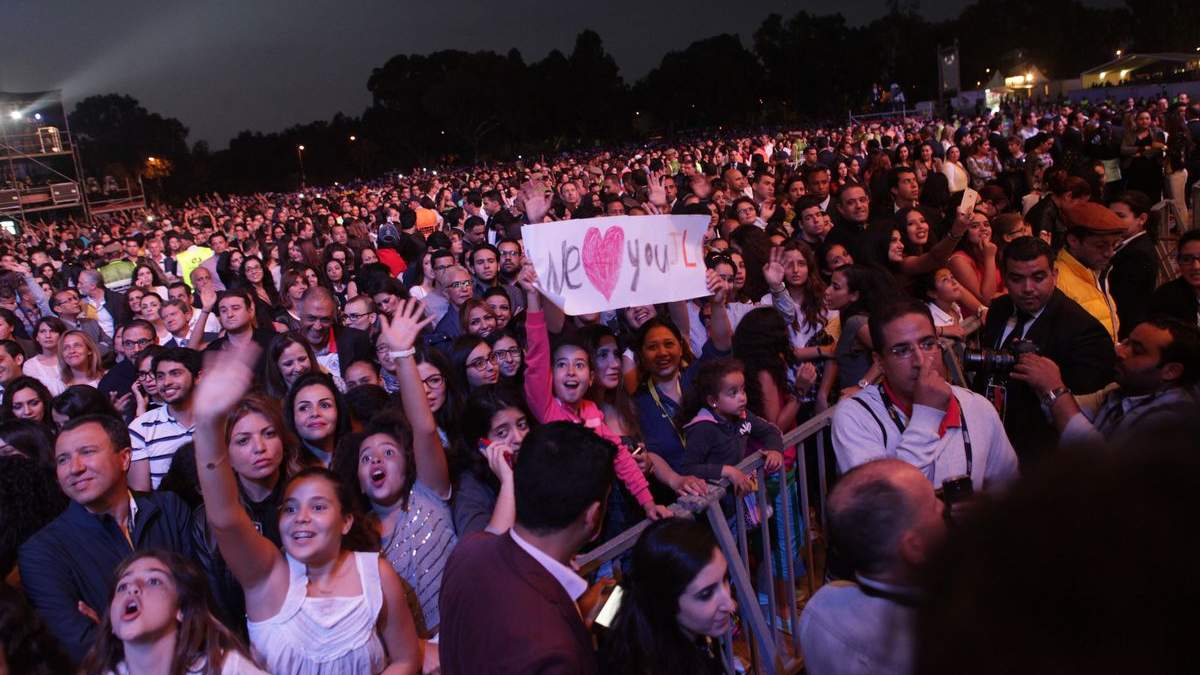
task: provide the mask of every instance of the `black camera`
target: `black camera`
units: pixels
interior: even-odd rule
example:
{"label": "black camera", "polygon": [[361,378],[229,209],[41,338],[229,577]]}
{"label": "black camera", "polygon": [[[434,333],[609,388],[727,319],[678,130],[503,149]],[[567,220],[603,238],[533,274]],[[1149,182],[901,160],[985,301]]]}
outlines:
{"label": "black camera", "polygon": [[1008,374],[1013,368],[1022,354],[1038,354],[1038,348],[1036,344],[1028,340],[1022,339],[1015,339],[1004,348],[995,350],[989,349],[965,350],[962,359],[963,368],[968,371],[984,373]]}
{"label": "black camera", "polygon": [[957,503],[968,501],[973,495],[973,484],[970,477],[965,475],[948,478],[943,480],[942,487],[938,492],[938,497],[942,500],[946,507],[950,507]]}

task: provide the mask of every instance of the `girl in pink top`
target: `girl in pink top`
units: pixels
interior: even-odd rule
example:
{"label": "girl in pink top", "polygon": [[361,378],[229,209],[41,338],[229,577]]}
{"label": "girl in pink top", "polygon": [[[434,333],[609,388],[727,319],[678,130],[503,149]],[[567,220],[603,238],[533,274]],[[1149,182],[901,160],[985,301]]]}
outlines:
{"label": "girl in pink top", "polygon": [[531,266],[526,266],[518,280],[527,295],[526,324],[526,368],[524,386],[527,402],[535,417],[541,422],[568,421],[583,424],[617,446],[614,464],[616,474],[652,520],[672,515],[668,508],[655,503],[646,479],[633,457],[617,435],[605,424],[603,412],[595,403],[585,397],[592,380],[590,353],[582,345],[560,344],[551,358],[549,335],[540,303],[540,295],[534,286],[536,275]]}

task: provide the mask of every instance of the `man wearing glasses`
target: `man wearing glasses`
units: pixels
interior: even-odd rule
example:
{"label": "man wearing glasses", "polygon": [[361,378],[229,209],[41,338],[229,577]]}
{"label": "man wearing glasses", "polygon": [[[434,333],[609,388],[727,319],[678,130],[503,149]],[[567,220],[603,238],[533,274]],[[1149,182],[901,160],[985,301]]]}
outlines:
{"label": "man wearing glasses", "polygon": [[306,291],[300,301],[300,332],[309,343],[317,357],[317,361],[329,372],[338,377],[345,377],[345,368],[355,361],[364,359],[369,360],[373,357],[373,349],[368,332],[337,324],[337,305],[331,293],[323,286],[314,286]]}
{"label": "man wearing glasses", "polygon": [[98,321],[93,318],[88,318],[84,312],[84,305],[77,290],[70,288],[55,291],[51,301],[51,308],[55,315],[64,322],[69,329],[77,329],[87,333],[99,347],[102,357],[111,352],[114,346],[112,337],[105,333]]}
{"label": "man wearing glasses", "polygon": [[371,297],[361,293],[347,301],[343,311],[343,324],[348,327],[372,333],[377,329],[377,321],[378,315],[375,304]]}
{"label": "man wearing glasses", "polygon": [[1017,477],[1019,463],[994,406],[983,396],[946,382],[941,350],[927,305],[910,298],[889,303],[871,314],[869,323],[875,359],[884,373],[881,384],[864,388],[850,399],[839,402],[832,421],[832,441],[841,473],[870,461],[883,458],[897,458],[915,466],[937,489],[948,479],[967,476],[976,491],[1002,485]]}
{"label": "man wearing glasses", "polygon": [[[118,399],[130,394],[137,379],[137,370],[131,356],[120,360],[99,381],[97,388],[107,395],[115,395]],[[136,355],[147,347],[158,344],[156,329],[149,322],[135,318],[126,324],[121,335],[123,354]],[[132,396],[128,396],[125,405],[126,411],[134,411],[135,403]]]}

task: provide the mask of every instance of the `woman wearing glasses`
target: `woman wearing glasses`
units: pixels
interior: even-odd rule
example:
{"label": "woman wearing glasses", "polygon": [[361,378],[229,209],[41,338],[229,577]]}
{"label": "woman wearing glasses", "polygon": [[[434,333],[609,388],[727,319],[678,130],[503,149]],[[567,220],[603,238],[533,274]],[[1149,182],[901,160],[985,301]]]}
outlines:
{"label": "woman wearing glasses", "polygon": [[523,382],[524,366],[524,349],[511,330],[496,330],[484,338],[492,348],[492,352],[496,357],[499,370],[501,383],[514,385],[520,388]]}
{"label": "woman wearing glasses", "polygon": [[484,385],[497,383],[499,379],[498,357],[494,354],[491,346],[481,336],[465,335],[456,340],[452,346],[450,359],[453,373],[461,391],[467,392]]}
{"label": "woman wearing glasses", "polygon": [[465,267],[455,265],[443,271],[439,277],[439,283],[442,293],[448,301],[447,310],[431,333],[426,336],[426,344],[436,347],[448,353],[453,342],[466,332],[461,320],[460,311],[473,296],[474,289],[472,276]]}

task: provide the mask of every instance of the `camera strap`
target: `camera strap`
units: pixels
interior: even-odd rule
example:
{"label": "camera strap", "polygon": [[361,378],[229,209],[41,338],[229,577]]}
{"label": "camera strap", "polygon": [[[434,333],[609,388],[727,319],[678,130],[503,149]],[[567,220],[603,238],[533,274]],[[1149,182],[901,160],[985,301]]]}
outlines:
{"label": "camera strap", "polygon": [[[966,418],[966,412],[961,403],[954,396],[959,408],[959,419],[966,465],[966,476],[971,478],[973,470],[973,450]],[[883,385],[879,383],[877,387],[882,401],[889,416],[901,433],[905,431],[906,425],[900,416],[900,411],[887,393]]]}

